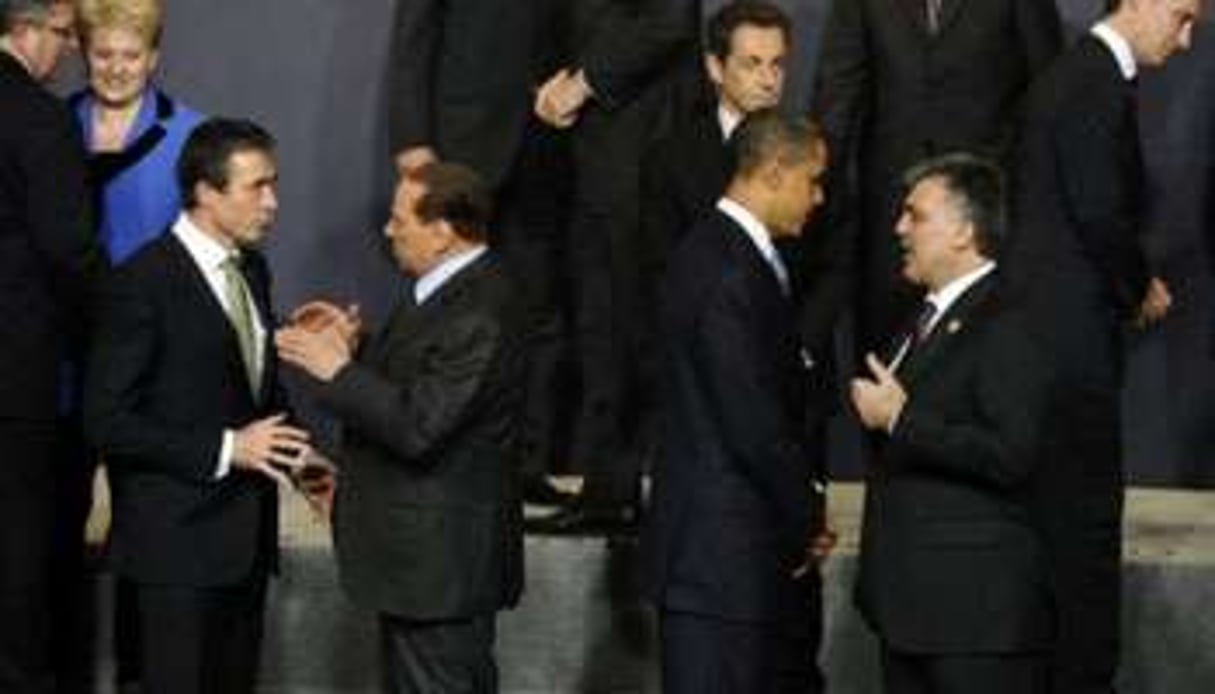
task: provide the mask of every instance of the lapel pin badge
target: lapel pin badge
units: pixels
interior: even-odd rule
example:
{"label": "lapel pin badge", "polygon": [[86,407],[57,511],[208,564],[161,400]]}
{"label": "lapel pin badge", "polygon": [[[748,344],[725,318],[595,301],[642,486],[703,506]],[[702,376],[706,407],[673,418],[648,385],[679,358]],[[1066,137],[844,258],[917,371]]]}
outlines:
{"label": "lapel pin badge", "polygon": [[960,320],[954,319],[949,322],[946,327],[948,334],[953,334],[958,332],[962,328],[962,324]]}

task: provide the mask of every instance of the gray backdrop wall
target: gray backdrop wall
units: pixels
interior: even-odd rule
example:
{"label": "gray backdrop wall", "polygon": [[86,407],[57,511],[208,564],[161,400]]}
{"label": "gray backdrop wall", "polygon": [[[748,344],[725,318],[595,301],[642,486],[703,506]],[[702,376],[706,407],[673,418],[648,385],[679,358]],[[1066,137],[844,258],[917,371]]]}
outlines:
{"label": "gray backdrop wall", "polygon": [[[398,286],[379,236],[392,185],[386,141],[386,91],[392,0],[169,0],[160,81],[172,93],[205,113],[250,116],[270,128],[280,140],[281,209],[268,249],[277,279],[280,310],[317,295],[359,302],[373,319],[382,314]],[[1215,149],[1215,23],[1209,8],[1196,32],[1195,50],[1173,61],[1165,71],[1144,76],[1143,132],[1151,180],[1150,245],[1174,291],[1176,311],[1166,324],[1136,340],[1127,391],[1128,467],[1139,484],[1215,485],[1215,432],[1208,424],[1215,409],[1215,371],[1210,358],[1213,315],[1207,231],[1215,222],[1207,217],[1207,192],[1215,192],[1212,160]],[[832,0],[777,0],[793,14],[798,31],[789,90],[790,105],[808,103],[820,29]],[[1105,0],[1060,0],[1064,16],[1074,33],[1096,17]],[[68,66],[63,85],[79,84],[79,74]],[[706,12],[725,0],[706,0]],[[856,472],[846,461],[843,473]]]}

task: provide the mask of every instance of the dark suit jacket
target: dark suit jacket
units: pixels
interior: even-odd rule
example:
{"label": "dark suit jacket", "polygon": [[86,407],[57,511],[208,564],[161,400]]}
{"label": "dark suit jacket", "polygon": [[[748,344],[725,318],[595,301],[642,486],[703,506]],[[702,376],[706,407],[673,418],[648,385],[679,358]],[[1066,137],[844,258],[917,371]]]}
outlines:
{"label": "dark suit jacket", "polygon": [[1030,335],[1023,313],[1001,300],[993,275],[970,288],[942,317],[924,343],[910,353],[896,373],[910,396],[890,436],[882,442],[878,459],[868,472],[856,597],[861,613],[890,647],[912,653],[955,654],[1022,652],[1047,646],[1053,630],[1045,562],[1032,497],[1043,410],[1049,384],[1043,356]]}
{"label": "dark suit jacket", "polygon": [[7,317],[0,324],[0,418],[48,421],[56,417],[60,366],[80,345],[93,283],[104,270],[105,260],[92,228],[89,214],[83,146],[74,121],[65,106],[36,82],[16,59],[0,51],[0,315]]}
{"label": "dark suit jacket", "polygon": [[665,374],[668,406],[666,448],[656,474],[648,537],[653,561],[652,590],[656,602],[665,609],[750,621],[800,621],[809,628],[803,589],[790,575],[803,559],[810,533],[821,526],[822,499],[813,490],[813,480],[823,478],[823,461],[808,459],[804,438],[805,375],[793,322],[793,309],[773,273],[740,226],[720,212],[703,218],[676,250],[664,290]]}
{"label": "dark suit jacket", "polygon": [[[1054,0],[944,0],[940,32],[930,36],[923,16],[925,0],[836,0],[824,34],[813,111],[826,131],[831,151],[829,208],[833,223],[855,223],[859,232],[859,288],[864,294],[862,328],[871,342],[888,336],[917,294],[902,284],[893,227],[901,194],[900,176],[907,167],[925,157],[961,149],[1001,156],[1011,143],[1023,94],[1032,78],[1056,56],[1062,46],[1061,24]],[[852,194],[848,181],[855,162],[859,196]],[[902,302],[891,298],[891,287],[902,287]]]}
{"label": "dark suit jacket", "polygon": [[462,618],[489,613],[516,602],[522,587],[521,506],[515,483],[515,444],[521,385],[519,334],[512,287],[491,256],[483,256],[453,277],[418,308],[410,298],[396,308],[385,328],[331,383],[321,385],[321,400],[346,426],[334,520],[335,544],[343,586],[356,603],[378,612],[419,620]]}
{"label": "dark suit jacket", "polygon": [[394,154],[410,146],[428,145],[436,149],[440,157],[473,167],[495,188],[502,184],[516,159],[532,103],[532,89],[543,77],[534,46],[543,38],[536,36],[545,0],[396,0],[390,89],[390,143]]}
{"label": "dark suit jacket", "polygon": [[595,94],[581,113],[572,133],[574,158],[577,169],[577,203],[598,213],[623,218],[631,229],[637,224],[641,161],[644,147],[664,132],[676,99],[684,97],[693,72],[700,2],[696,0],[574,0],[560,4],[557,23],[566,39],[561,64],[583,70]]}
{"label": "dark suit jacket", "polygon": [[[286,408],[278,385],[275,353],[267,335],[261,392],[251,393],[235,333],[225,312],[185,247],[168,231],[122,265],[109,286],[89,362],[85,402],[86,430],[110,467],[113,496],[114,548],[118,571],[141,582],[200,587],[232,584],[247,578],[252,570],[272,567],[277,539],[277,499],[275,485],[263,476],[233,468],[222,480],[214,479],[224,428],[233,429]],[[275,323],[270,312],[268,268],[259,252],[243,251],[246,278],[263,325],[271,332]]]}
{"label": "dark suit jacket", "polygon": [[[658,287],[673,249],[701,218],[717,214],[714,206],[727,186],[733,166],[729,143],[723,140],[716,101],[701,101],[688,118],[650,149],[642,173],[642,227],[647,283]],[[834,328],[849,291],[851,265],[849,261],[846,230],[840,225],[812,222],[799,239],[779,239],[776,244],[790,271],[795,290],[800,338],[815,362],[810,417],[816,419],[835,408]]]}
{"label": "dark suit jacket", "polygon": [[1151,275],[1140,237],[1143,218],[1144,171],[1139,142],[1135,88],[1122,77],[1111,51],[1097,39],[1087,34],[1033,86],[1014,174],[1014,235],[1007,253],[1007,269],[1017,283],[1037,301],[1036,315],[1049,334],[1063,368],[1062,376],[1116,392],[1121,378],[1121,329],[1136,314]]}

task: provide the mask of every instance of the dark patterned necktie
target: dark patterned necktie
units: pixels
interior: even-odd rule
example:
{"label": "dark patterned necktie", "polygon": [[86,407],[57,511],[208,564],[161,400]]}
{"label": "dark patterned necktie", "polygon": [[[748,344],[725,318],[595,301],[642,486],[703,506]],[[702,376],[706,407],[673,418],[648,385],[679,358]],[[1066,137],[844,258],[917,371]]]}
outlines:
{"label": "dark patterned necktie", "polygon": [[937,312],[937,308],[935,304],[930,301],[925,300],[920,312],[917,317],[911,337],[914,345],[919,345],[925,340],[930,332],[932,325],[932,321]]}

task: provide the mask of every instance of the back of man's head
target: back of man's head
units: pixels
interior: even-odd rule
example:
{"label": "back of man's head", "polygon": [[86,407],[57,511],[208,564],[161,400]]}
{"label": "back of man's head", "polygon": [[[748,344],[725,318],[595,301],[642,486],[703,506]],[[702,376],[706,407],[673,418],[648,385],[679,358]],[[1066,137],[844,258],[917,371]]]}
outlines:
{"label": "back of man's head", "polygon": [[451,162],[433,162],[408,171],[404,175],[408,180],[418,183],[424,191],[414,210],[421,222],[427,223],[439,220],[446,221],[458,237],[469,243],[482,243],[486,241],[492,210],[492,203],[489,190],[480,175],[468,166]]}
{"label": "back of man's head", "polygon": [[708,19],[706,34],[706,52],[723,61],[730,55],[734,33],[739,27],[750,26],[765,29],[779,29],[783,35],[786,45],[790,43],[792,30],[791,20],[781,8],[765,0],[738,0],[725,4]]}
{"label": "back of man's head", "polygon": [[821,155],[819,148],[823,146],[823,136],[817,124],[805,118],[784,115],[778,109],[768,108],[749,114],[731,138],[734,177],[744,179],[752,176],[767,164],[777,163],[785,167],[796,166],[812,157]]}
{"label": "back of man's head", "polygon": [[196,186],[201,182],[215,190],[220,191],[226,190],[229,180],[229,161],[236,152],[253,151],[272,153],[275,148],[275,140],[265,129],[250,120],[221,118],[210,118],[199,125],[190,133],[177,162],[177,179],[184,209],[190,209],[197,207]]}

